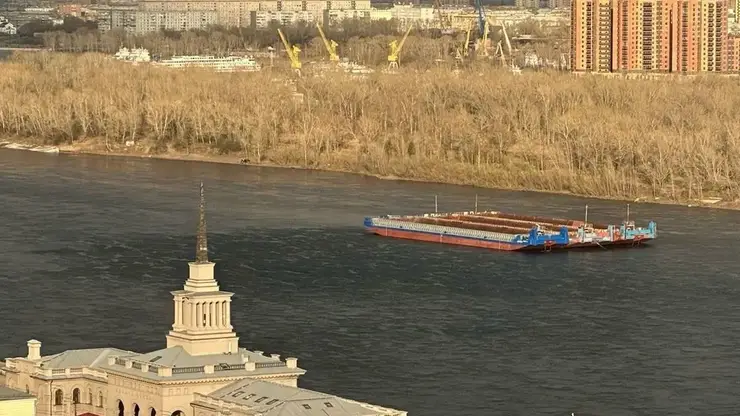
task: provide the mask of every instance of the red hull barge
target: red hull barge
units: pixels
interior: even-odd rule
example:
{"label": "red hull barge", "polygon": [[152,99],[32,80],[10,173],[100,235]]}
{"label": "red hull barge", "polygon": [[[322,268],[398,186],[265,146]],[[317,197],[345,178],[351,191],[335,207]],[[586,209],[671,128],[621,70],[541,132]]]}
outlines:
{"label": "red hull barge", "polygon": [[502,251],[548,251],[566,249],[589,248],[631,247],[641,245],[654,239],[657,233],[657,224],[651,221],[647,227],[636,227],[634,222],[626,221],[618,225],[596,224],[582,221],[520,215],[486,211],[487,212],[461,212],[441,214],[426,214],[414,216],[386,216],[365,218],[364,224],[367,231],[377,235],[396,238],[484,248]]}

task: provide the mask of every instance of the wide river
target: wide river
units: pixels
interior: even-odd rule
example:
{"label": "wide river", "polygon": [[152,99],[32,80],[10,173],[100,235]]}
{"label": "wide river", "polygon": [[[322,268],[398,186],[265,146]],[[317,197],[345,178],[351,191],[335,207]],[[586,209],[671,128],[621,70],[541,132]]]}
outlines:
{"label": "wide river", "polygon": [[363,234],[362,219],[368,214],[433,212],[435,195],[439,195],[439,210],[472,210],[477,192],[481,208],[580,218],[587,203],[590,219],[620,221],[626,208],[622,203],[541,194],[484,190],[465,187],[386,181],[352,175],[172,161],[41,154],[0,149],[0,250],[4,264],[0,269],[0,356],[24,356],[28,338],[40,339],[44,355],[67,349],[108,346],[139,351],[162,349],[173,315],[170,291],[179,289],[187,277],[187,261],[194,258],[199,181],[206,183],[210,250],[222,288],[235,292],[232,316],[244,347],[299,357],[299,365],[308,371],[300,383],[303,387],[406,410],[413,416],[566,415],[737,415],[740,408],[740,281],[738,274],[740,212],[633,203],[632,216],[640,222],[656,219],[661,237],[651,248],[528,255],[388,239]]}

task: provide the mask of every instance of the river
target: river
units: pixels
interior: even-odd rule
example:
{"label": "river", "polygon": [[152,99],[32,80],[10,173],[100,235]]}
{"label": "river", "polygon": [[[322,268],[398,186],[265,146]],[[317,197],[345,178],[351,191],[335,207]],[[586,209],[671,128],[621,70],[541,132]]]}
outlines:
{"label": "river", "polygon": [[199,181],[205,181],[210,249],[221,287],[235,293],[232,317],[244,347],[299,357],[299,365],[309,372],[300,380],[303,387],[406,410],[413,416],[550,415],[731,415],[740,407],[737,382],[740,371],[740,288],[734,242],[740,228],[739,212],[633,203],[632,216],[640,222],[657,221],[660,235],[652,247],[632,250],[571,252],[530,255],[388,239],[362,234],[364,215],[434,211],[434,195],[438,195],[440,211],[472,209],[477,192],[480,207],[523,213],[581,218],[588,203],[590,220],[618,221],[624,214],[625,204],[555,195],[475,189],[468,187],[388,181],[354,175],[190,162],[43,154],[0,149],[0,203],[3,215],[0,249],[6,264],[0,270],[0,357],[25,355],[27,339],[40,339],[44,355],[67,349],[106,346],[142,351],[162,349],[173,315],[170,291],[179,289],[187,276],[187,261],[194,257]]}

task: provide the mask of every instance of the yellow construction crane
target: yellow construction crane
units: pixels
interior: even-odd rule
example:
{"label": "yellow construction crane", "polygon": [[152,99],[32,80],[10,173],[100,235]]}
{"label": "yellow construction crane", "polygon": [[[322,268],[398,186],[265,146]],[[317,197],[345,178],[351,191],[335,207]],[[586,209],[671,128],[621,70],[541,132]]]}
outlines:
{"label": "yellow construction crane", "polygon": [[297,45],[290,46],[285,37],[282,31],[278,28],[277,30],[281,40],[285,48],[287,54],[291,63],[291,67],[297,74],[299,77],[301,74],[301,69],[302,65],[299,58],[299,55],[301,51]]}
{"label": "yellow construction crane", "polygon": [[452,22],[449,16],[442,13],[442,5],[441,0],[434,0],[433,8],[437,13],[437,18],[440,24],[441,32],[444,35],[451,35],[455,34],[456,30],[452,26]]}
{"label": "yellow construction crane", "polygon": [[400,54],[406,40],[409,34],[413,27],[413,25],[410,25],[402,39],[400,43],[396,40],[391,41],[389,44],[390,50],[390,54],[388,55],[389,69],[398,68],[398,63]]}
{"label": "yellow construction crane", "polygon": [[467,58],[469,54],[470,46],[470,40],[472,28],[472,21],[466,31],[466,35],[462,45],[459,46],[456,51],[456,58],[458,62],[463,62],[465,58]]}
{"label": "yellow construction crane", "polygon": [[329,55],[329,60],[333,62],[338,62],[340,59],[337,53],[337,48],[338,44],[333,40],[327,39],[321,26],[319,23],[316,23],[316,26],[322,39],[326,49]]}

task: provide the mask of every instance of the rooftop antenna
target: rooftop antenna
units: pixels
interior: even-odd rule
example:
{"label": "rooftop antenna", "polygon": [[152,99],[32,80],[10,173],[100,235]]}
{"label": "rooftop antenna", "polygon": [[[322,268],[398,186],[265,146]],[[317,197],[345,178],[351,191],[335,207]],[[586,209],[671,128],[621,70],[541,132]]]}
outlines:
{"label": "rooftop antenna", "polygon": [[435,213],[438,213],[438,197],[439,196],[435,195]]}
{"label": "rooftop antenna", "polygon": [[588,219],[588,205],[586,205],[585,208],[585,212],[584,227],[588,226],[587,225]]}
{"label": "rooftop antenna", "polygon": [[629,222],[630,216],[630,204],[627,204],[627,222]]}
{"label": "rooftop antenna", "polygon": [[473,212],[477,213],[478,211],[478,194],[476,194],[475,197],[475,211]]}

